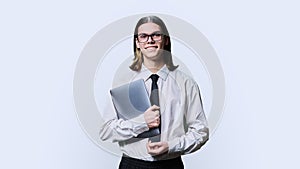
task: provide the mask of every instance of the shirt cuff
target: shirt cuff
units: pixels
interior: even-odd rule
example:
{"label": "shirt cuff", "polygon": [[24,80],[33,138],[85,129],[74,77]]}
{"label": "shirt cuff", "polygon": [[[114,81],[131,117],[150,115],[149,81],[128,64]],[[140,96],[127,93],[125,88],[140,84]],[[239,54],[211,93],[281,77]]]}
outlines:
{"label": "shirt cuff", "polygon": [[133,125],[133,131],[136,135],[134,136],[136,136],[144,132],[149,130],[148,126],[144,118],[144,114],[142,114],[138,116],[129,120]]}

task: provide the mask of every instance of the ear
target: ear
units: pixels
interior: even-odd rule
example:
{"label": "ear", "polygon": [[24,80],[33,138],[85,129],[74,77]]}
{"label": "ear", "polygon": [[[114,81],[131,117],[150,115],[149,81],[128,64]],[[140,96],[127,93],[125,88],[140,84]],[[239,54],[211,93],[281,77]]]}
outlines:
{"label": "ear", "polygon": [[135,40],[136,46],[139,50],[140,47],[140,45],[137,40],[137,39]]}
{"label": "ear", "polygon": [[170,39],[166,38],[164,43],[166,44],[164,45],[168,45],[169,44],[169,40]]}

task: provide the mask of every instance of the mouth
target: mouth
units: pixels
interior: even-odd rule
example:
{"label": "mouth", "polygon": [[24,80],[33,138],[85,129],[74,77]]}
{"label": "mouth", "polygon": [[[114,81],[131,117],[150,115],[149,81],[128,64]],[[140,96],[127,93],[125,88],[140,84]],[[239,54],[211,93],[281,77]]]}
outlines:
{"label": "mouth", "polygon": [[149,46],[145,47],[145,49],[155,49],[159,47],[157,46]]}

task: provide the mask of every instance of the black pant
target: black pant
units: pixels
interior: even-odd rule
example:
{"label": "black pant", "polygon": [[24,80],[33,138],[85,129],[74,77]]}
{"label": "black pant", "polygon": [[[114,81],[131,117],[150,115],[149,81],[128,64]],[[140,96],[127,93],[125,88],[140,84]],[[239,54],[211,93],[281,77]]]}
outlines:
{"label": "black pant", "polygon": [[146,161],[133,158],[129,157],[125,157],[123,156],[119,165],[119,169],[184,169],[184,166],[181,157],[179,157],[172,159],[157,161]]}

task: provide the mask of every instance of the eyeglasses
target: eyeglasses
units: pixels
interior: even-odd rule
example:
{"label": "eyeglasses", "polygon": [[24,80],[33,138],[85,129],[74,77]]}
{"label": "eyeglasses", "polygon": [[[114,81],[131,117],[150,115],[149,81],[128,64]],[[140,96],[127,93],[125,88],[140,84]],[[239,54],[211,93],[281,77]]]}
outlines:
{"label": "eyeglasses", "polygon": [[160,33],[154,33],[149,35],[144,33],[140,33],[142,34],[138,34],[137,38],[138,42],[143,43],[147,42],[149,39],[150,36],[153,41],[158,41],[162,40],[162,34]]}

